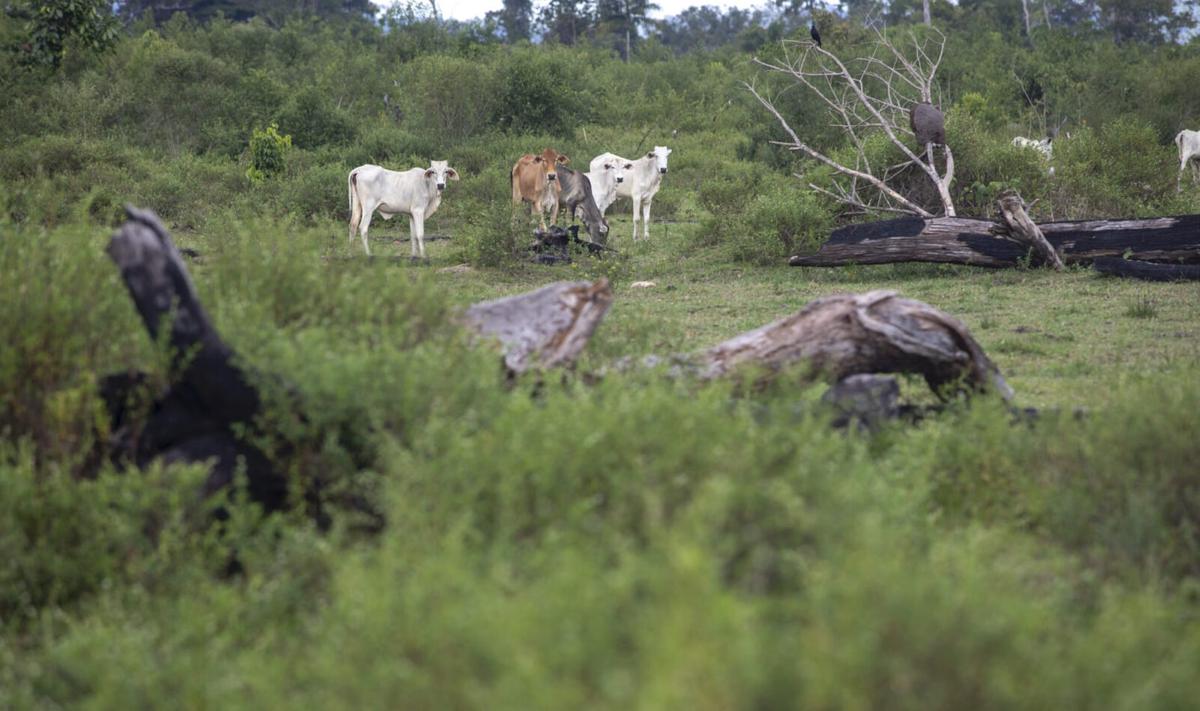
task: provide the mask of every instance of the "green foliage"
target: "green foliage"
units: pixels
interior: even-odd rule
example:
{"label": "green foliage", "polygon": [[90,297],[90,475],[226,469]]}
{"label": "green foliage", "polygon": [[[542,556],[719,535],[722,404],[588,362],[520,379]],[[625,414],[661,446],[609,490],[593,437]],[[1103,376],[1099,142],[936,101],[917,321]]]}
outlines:
{"label": "green foliage", "polygon": [[578,125],[589,119],[587,74],[584,58],[561,49],[539,49],[528,48],[513,50],[503,61],[496,78],[494,108],[491,119],[500,128],[513,133],[543,132],[559,136],[571,136]]}
{"label": "green foliage", "polygon": [[352,141],[357,135],[356,127],[351,117],[333,102],[327,93],[316,87],[309,87],[300,91],[287,102],[279,113],[278,120],[280,126],[293,137],[297,146],[308,149],[315,148],[326,144],[341,145]]}
{"label": "green foliage", "polygon": [[1085,128],[1074,133],[1070,139],[1055,142],[1055,161],[1059,168],[1061,184],[1054,197],[1056,203],[1067,203],[1066,214],[1080,218],[1097,215],[1114,216],[1145,216],[1173,212],[1175,173],[1163,168],[1173,163],[1174,146],[1161,145],[1152,127],[1144,121],[1123,118],[1106,125],[1098,131]]}
{"label": "green foliage", "polygon": [[249,142],[250,167],[246,171],[247,178],[253,183],[260,183],[267,178],[274,176],[283,170],[285,156],[292,146],[292,140],[290,135],[280,135],[276,124],[271,124],[264,130],[255,129]]}
{"label": "green foliage", "polygon": [[29,40],[21,47],[24,53],[22,58],[26,63],[58,69],[70,48],[75,47],[90,52],[102,52],[108,50],[118,40],[118,25],[111,12],[111,4],[100,0],[36,0],[32,4],[32,19],[25,25]]}

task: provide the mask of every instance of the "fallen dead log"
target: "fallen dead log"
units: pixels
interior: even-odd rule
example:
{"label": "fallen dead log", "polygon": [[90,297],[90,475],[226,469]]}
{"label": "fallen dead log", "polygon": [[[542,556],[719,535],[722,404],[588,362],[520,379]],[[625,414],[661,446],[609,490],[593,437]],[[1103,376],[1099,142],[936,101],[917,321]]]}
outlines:
{"label": "fallen dead log", "polygon": [[[1014,267],[1026,258],[1029,251],[1027,246],[990,232],[996,224],[989,220],[953,217],[932,218],[905,217],[891,220],[850,225],[835,230],[815,254],[793,256],[788,262],[793,266],[833,266],[911,262],[953,263],[989,267]],[[1135,220],[1097,220],[1042,223],[1038,226],[1048,242],[1066,264],[1088,264],[1100,257],[1126,256],[1137,260],[1200,263],[1200,214]]]}
{"label": "fallen dead log", "polygon": [[497,339],[503,347],[505,365],[511,374],[519,374],[536,367],[545,368],[568,365],[578,357],[611,306],[614,297],[608,279],[602,278],[594,282],[558,282],[531,292],[476,304],[468,308],[463,315],[464,324],[481,335]]}
{"label": "fallen dead log", "polygon": [[1117,276],[1152,281],[1191,281],[1200,280],[1200,265],[1163,264],[1124,259],[1119,257],[1100,257],[1093,262],[1093,267],[1097,272]]}
{"label": "fallen dead log", "polygon": [[[922,375],[931,389],[943,399],[955,392],[995,391],[1008,401],[1013,391],[961,321],[920,301],[903,298],[893,291],[875,291],[862,294],[836,295],[815,300],[796,313],[696,353],[662,358],[652,356],[642,359],[642,365],[670,364],[672,372],[707,380],[752,370],[761,384],[791,366],[806,367],[813,377],[839,382],[853,375],[908,372]],[[617,366],[626,369],[631,363],[625,360]]]}

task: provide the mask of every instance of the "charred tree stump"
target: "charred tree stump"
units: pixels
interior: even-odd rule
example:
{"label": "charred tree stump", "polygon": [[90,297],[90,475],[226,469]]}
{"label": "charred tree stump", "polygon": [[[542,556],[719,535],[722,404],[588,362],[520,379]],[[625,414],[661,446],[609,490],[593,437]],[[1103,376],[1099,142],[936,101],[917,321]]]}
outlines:
{"label": "charred tree stump", "polygon": [[1045,238],[1042,232],[1027,214],[1024,202],[1016,191],[1006,190],[1000,196],[997,201],[998,222],[991,229],[992,233],[1013,239],[1034,249],[1045,263],[1057,271],[1063,270],[1064,266],[1058,254]]}
{"label": "charred tree stump", "polygon": [[168,330],[172,369],[179,377],[166,392],[154,395],[146,420],[132,416],[130,404],[144,389],[145,376],[134,372],[107,377],[100,387],[112,421],[111,459],[131,462],[142,468],[160,457],[165,462],[213,462],[203,493],[209,495],[232,484],[239,463],[244,465],[250,496],[269,510],[284,508],[288,495],[287,481],[259,449],[233,433],[236,425],[252,426],[262,407],[262,398],[245,371],[234,362],[234,353],[221,339],[199,301],[179,251],[154,213],[127,206],[128,221],[113,235],[107,250],[119,270],[150,337],[157,339],[164,325]]}
{"label": "charred tree stump", "polygon": [[611,306],[613,295],[608,279],[602,278],[594,282],[558,282],[532,292],[480,303],[469,307],[463,315],[463,322],[478,334],[499,340],[504,352],[504,363],[510,374],[517,375],[533,368],[547,368],[570,365],[578,357]]}
{"label": "charred tree stump", "polygon": [[1193,281],[1200,280],[1200,265],[1163,264],[1124,259],[1117,257],[1106,257],[1096,259],[1093,263],[1093,267],[1097,272],[1117,276],[1152,281]]}
{"label": "charred tree stump", "polygon": [[[892,220],[850,225],[837,229],[815,254],[793,256],[788,262],[794,266],[834,266],[912,262],[951,263],[1000,268],[1017,266],[1028,250],[1016,242],[992,234],[993,221],[968,218],[931,218],[905,217]],[[1097,220],[1043,223],[1037,226],[1065,264],[1089,264],[1097,258],[1127,256],[1135,260],[1186,263],[1200,263],[1200,214],[1135,220]]]}

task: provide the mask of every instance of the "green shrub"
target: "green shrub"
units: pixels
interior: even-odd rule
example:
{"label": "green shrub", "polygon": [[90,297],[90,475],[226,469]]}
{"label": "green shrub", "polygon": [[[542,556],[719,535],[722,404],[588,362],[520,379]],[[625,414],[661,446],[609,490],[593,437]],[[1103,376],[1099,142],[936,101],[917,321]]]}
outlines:
{"label": "green shrub", "polygon": [[1143,121],[1131,118],[1121,118],[1096,131],[1087,128],[1074,132],[1070,139],[1060,139],[1054,144],[1055,162],[1058,167],[1053,200],[1068,217],[1081,218],[1148,216],[1176,211],[1175,172],[1166,166],[1177,165],[1175,147],[1162,145],[1152,127]]}
{"label": "green shrub", "polygon": [[478,266],[498,266],[511,263],[532,240],[528,229],[527,206],[513,208],[509,201],[475,202],[465,197],[457,200],[459,214],[464,216],[460,222],[456,239],[462,243],[464,259]]}
{"label": "green shrub", "polygon": [[319,88],[310,86],[299,91],[283,107],[278,116],[278,123],[282,130],[291,135],[297,147],[311,149],[328,144],[341,145],[351,142],[357,136],[356,123],[348,112],[338,107],[330,96]]}
{"label": "green shrub", "polygon": [[580,57],[565,51],[527,48],[513,50],[499,67],[496,78],[496,92],[492,122],[504,130],[514,133],[546,133],[557,136],[572,136],[576,127],[590,118],[587,102],[586,70]]}
{"label": "green shrub", "polygon": [[760,264],[779,264],[788,257],[806,249],[814,249],[827,238],[833,223],[833,217],[818,198],[811,191],[804,189],[794,180],[777,179],[755,196],[746,207],[745,212],[726,227],[726,239],[733,260]]}
{"label": "green shrub", "polygon": [[444,146],[451,146],[486,129],[496,109],[493,104],[496,81],[493,69],[490,65],[464,58],[440,55],[430,55],[421,57],[406,65],[402,82],[406,121],[416,132]]}
{"label": "green shrub", "polygon": [[273,177],[283,170],[285,156],[292,146],[291,136],[279,134],[277,124],[271,124],[264,130],[255,129],[249,142],[250,165],[246,173],[248,179],[253,183],[260,183],[269,177]]}

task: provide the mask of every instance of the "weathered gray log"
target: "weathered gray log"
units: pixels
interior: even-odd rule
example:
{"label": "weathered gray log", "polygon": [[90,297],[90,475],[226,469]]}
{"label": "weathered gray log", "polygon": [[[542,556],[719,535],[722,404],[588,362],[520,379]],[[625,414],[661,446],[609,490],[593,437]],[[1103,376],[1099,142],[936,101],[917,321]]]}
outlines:
{"label": "weathered gray log", "polygon": [[511,374],[520,374],[532,368],[547,368],[571,364],[578,356],[613,303],[613,294],[608,279],[602,278],[594,282],[558,282],[532,292],[475,304],[467,309],[462,318],[466,325],[481,335],[499,340],[504,350],[504,362]]}
{"label": "weathered gray log", "polygon": [[[922,375],[932,390],[942,399],[958,392],[995,391],[1008,401],[1014,393],[961,321],[920,301],[903,298],[893,291],[875,291],[863,294],[836,295],[815,300],[796,313],[737,336],[701,352],[663,358],[652,356],[641,360],[643,366],[669,365],[671,373],[711,380],[751,370],[760,384],[791,367],[805,367],[809,376],[837,382],[856,374],[909,372]],[[617,364],[620,370],[634,365],[628,360]]]}
{"label": "weathered gray log", "polygon": [[1200,265],[1188,265],[1155,263],[1124,259],[1117,257],[1103,257],[1096,259],[1093,263],[1093,268],[1098,272],[1116,276],[1152,281],[1191,281],[1200,280]]}
{"label": "weathered gray log", "polygon": [[[954,263],[990,267],[1013,267],[1026,257],[1028,249],[1014,241],[989,233],[994,223],[988,220],[968,218],[932,218],[904,217],[892,220],[850,225],[834,231],[829,239],[815,254],[793,256],[788,262],[794,266],[832,266],[910,262]],[[1098,257],[1129,255],[1133,259],[1148,261],[1200,262],[1200,214],[1133,220],[1097,220],[1041,223],[1038,227],[1066,264],[1089,264]]]}
{"label": "weathered gray log", "polygon": [[1058,272],[1065,267],[1057,252],[1046,240],[1042,232],[1027,214],[1024,202],[1016,191],[1006,190],[997,199],[997,223],[991,229],[992,233],[1015,240],[1033,248],[1041,258],[1043,263],[1049,265]]}

